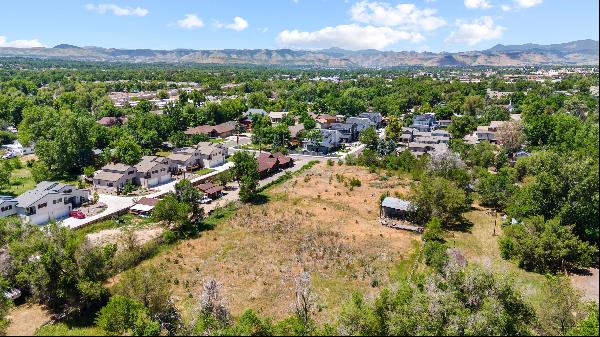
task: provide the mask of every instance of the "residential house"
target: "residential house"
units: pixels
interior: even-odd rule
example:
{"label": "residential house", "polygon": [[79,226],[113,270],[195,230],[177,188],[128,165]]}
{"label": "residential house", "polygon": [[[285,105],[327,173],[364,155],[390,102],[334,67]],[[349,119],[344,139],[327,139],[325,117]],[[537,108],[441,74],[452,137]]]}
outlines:
{"label": "residential house", "polygon": [[174,150],[172,154],[167,157],[171,163],[171,172],[182,172],[191,171],[198,168],[202,167],[202,154],[194,147],[187,147],[183,148]]}
{"label": "residential house", "polygon": [[212,138],[225,138],[234,135],[237,127],[237,122],[233,121],[222,123],[214,126],[208,125],[203,125],[187,129],[184,133],[189,136],[196,135],[206,135]]}
{"label": "residential house", "polygon": [[291,167],[293,164],[293,159],[284,155],[280,152],[273,154],[267,152],[263,152],[257,157],[257,161],[259,174],[262,179],[274,174],[279,171]]}
{"label": "residential house", "polygon": [[42,181],[34,189],[27,191],[16,198],[4,197],[0,197],[0,216],[18,215],[26,222],[37,225],[45,224],[53,220],[59,220],[68,216],[73,207],[78,206],[88,201],[90,196],[90,191],[76,188],[72,185],[56,182]]}
{"label": "residential house", "polygon": [[353,123],[332,123],[329,128],[331,130],[336,130],[340,132],[340,142],[345,143],[350,143],[354,142],[358,139],[358,135],[357,124]]}
{"label": "residential house", "polygon": [[365,112],[363,113],[361,113],[357,116],[360,118],[367,118],[373,122],[374,123],[375,123],[376,128],[380,128],[382,126],[383,118],[381,114],[382,113]]}
{"label": "residential house", "polygon": [[326,129],[328,128],[330,124],[338,122],[337,117],[326,114],[320,114],[316,116],[315,120],[317,127],[317,128]]}
{"label": "residential house", "polygon": [[290,131],[291,143],[297,144],[299,141],[299,135],[301,131],[305,130],[304,124],[300,123],[300,124],[293,125],[288,127],[289,133]]}
{"label": "residential house", "polygon": [[137,170],[135,167],[128,165],[119,163],[117,164],[107,164],[98,171],[97,170],[93,178],[93,183],[94,187],[100,189],[112,192],[119,192],[128,184],[135,184],[137,179]]}
{"label": "residential house", "polygon": [[202,167],[206,168],[210,168],[222,165],[225,163],[225,158],[227,155],[227,151],[226,147],[208,142],[201,142],[197,144],[197,149],[201,155]]}
{"label": "residential house", "polygon": [[323,154],[327,154],[333,151],[339,147],[341,140],[341,133],[337,130],[321,129],[321,139],[319,142],[315,142],[312,140],[304,140],[304,146],[305,150],[309,151],[318,152]]}
{"label": "residential house", "polygon": [[439,120],[438,123],[438,127],[444,129],[448,128],[451,123],[451,120]]}
{"label": "residential house", "polygon": [[429,132],[436,128],[437,124],[436,119],[434,114],[424,114],[420,115],[415,115],[413,118],[413,124],[409,127],[416,129],[420,131]]}
{"label": "residential house", "polygon": [[492,121],[489,126],[478,126],[476,132],[477,138],[477,142],[488,141],[495,144],[497,141],[496,134],[499,128],[505,124],[505,121]]}
{"label": "residential house", "polygon": [[346,119],[346,123],[349,124],[355,124],[357,132],[360,133],[370,127],[376,128],[377,124],[370,119],[369,118],[359,117],[350,117]]}
{"label": "residential house", "polygon": [[12,144],[8,144],[2,145],[2,148],[6,149],[7,152],[12,153],[15,155],[20,156],[24,155],[33,154],[35,153],[35,145],[36,144],[32,143],[27,146],[23,146],[18,140],[15,140]]}
{"label": "residential house", "polygon": [[172,179],[171,174],[171,163],[168,158],[155,156],[144,156],[140,162],[135,165],[137,172],[137,178],[136,182],[143,187],[149,188],[169,182]]}
{"label": "residential house", "polygon": [[269,117],[270,119],[272,124],[280,123],[284,117],[289,113],[287,112],[271,112],[269,113]]}
{"label": "residential house", "polygon": [[245,129],[251,129],[252,127],[252,116],[255,115],[259,115],[264,116],[269,114],[264,110],[262,109],[249,109],[249,110],[245,112],[240,120],[240,124],[244,125]]}

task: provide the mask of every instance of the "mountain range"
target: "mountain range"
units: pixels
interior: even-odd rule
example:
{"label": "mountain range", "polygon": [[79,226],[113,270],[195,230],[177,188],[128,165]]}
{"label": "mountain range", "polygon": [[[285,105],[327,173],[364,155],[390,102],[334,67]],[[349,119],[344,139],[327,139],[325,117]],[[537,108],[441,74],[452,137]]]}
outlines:
{"label": "mountain range", "polygon": [[231,49],[221,50],[200,50],[186,49],[164,50],[140,49],[121,49],[94,47],[80,47],[68,44],[61,44],[51,48],[14,48],[4,47],[0,48],[0,57],[20,57],[89,61],[145,63],[233,64],[271,65],[282,66],[351,67],[383,68],[409,66],[526,66],[549,65],[599,65],[599,40],[580,40],[560,44],[542,45],[535,44],[513,45],[498,45],[486,50],[450,53],[446,52],[436,53],[431,52],[366,50],[352,51],[336,48],[312,51],[284,49],[270,50],[266,49],[244,50]]}

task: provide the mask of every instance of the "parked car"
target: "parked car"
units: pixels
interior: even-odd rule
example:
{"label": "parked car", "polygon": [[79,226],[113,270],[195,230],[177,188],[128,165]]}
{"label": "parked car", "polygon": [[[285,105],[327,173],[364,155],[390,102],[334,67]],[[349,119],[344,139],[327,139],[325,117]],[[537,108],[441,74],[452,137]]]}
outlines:
{"label": "parked car", "polygon": [[71,211],[69,214],[69,216],[77,219],[82,219],[86,218],[86,216],[83,212],[79,211]]}
{"label": "parked car", "polygon": [[210,204],[212,201],[212,199],[208,197],[205,196],[203,197],[198,201],[202,204]]}

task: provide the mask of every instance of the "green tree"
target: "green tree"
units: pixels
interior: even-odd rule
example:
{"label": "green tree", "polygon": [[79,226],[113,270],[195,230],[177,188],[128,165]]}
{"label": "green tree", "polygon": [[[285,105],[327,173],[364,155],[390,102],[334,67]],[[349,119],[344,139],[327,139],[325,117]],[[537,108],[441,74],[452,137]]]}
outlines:
{"label": "green tree", "polygon": [[191,205],[188,203],[179,201],[176,196],[172,194],[169,194],[159,201],[152,212],[152,216],[155,221],[164,222],[167,228],[173,230],[180,230],[189,220],[189,215],[191,211]]}
{"label": "green tree", "polygon": [[397,117],[393,116],[389,120],[388,124],[385,129],[385,136],[387,140],[392,140],[396,142],[400,141],[400,138],[402,134],[402,123]]}
{"label": "green tree", "polygon": [[372,150],[376,150],[379,140],[378,134],[376,132],[374,127],[370,127],[366,129],[360,134],[360,142],[366,145],[367,147],[368,148]]}
{"label": "green tree", "polygon": [[545,302],[538,308],[538,324],[545,335],[563,336],[576,325],[577,317],[582,314],[583,309],[581,301],[581,295],[578,290],[574,289],[569,278],[565,276],[548,276],[541,290]]}
{"label": "green tree", "polygon": [[471,206],[471,201],[465,192],[450,181],[440,177],[430,177],[413,186],[412,191],[411,201],[414,207],[414,217],[417,222],[424,223],[430,220],[431,218],[436,217],[445,225],[453,225],[461,222],[463,213],[468,211]]}
{"label": "green tree", "polygon": [[118,283],[114,287],[114,294],[122,296],[131,299],[140,303],[147,309],[151,317],[158,317],[172,310],[172,306],[171,297],[172,293],[171,284],[169,277],[165,277],[164,272],[158,268],[153,266],[151,267],[139,267],[125,272]]}
{"label": "green tree", "polygon": [[504,258],[516,261],[523,269],[541,273],[566,271],[576,268],[583,268],[590,267],[593,263],[597,250],[587,243],[580,240],[572,231],[572,226],[563,225],[556,219],[545,221],[541,215],[526,220],[522,223],[508,225],[504,228],[502,236],[499,241],[501,253]]}
{"label": "green tree", "polygon": [[571,336],[597,336],[600,334],[599,323],[599,309],[597,303],[590,303],[588,306],[588,314],[583,320],[579,321],[575,327],[568,331],[566,335]]}
{"label": "green tree", "polygon": [[500,210],[505,208],[509,201],[515,190],[514,181],[511,176],[510,172],[507,168],[503,168],[496,174],[492,174],[487,171],[482,171],[480,172],[477,185],[476,190],[480,196],[480,200],[482,205]]}
{"label": "green tree", "polygon": [[240,183],[240,190],[239,194],[241,202],[248,202],[255,198],[259,179],[258,166],[257,161],[251,153],[246,151],[237,151],[233,157],[234,166],[233,170],[235,178]]}
{"label": "green tree", "polygon": [[158,336],[160,332],[160,327],[159,323],[149,319],[147,309],[139,302],[120,295],[113,295],[110,299],[107,305],[102,308],[98,313],[96,318],[95,323],[106,332],[111,335],[122,335],[126,332],[134,331],[133,335],[152,336]]}
{"label": "green tree", "polygon": [[118,139],[112,144],[113,152],[113,156],[115,160],[122,163],[130,165],[134,165],[138,163],[142,156],[142,148],[131,135],[125,134]]}
{"label": "green tree", "polygon": [[13,168],[9,161],[5,160],[0,160],[0,190],[2,190],[7,187],[10,182],[10,178],[12,174]]}
{"label": "green tree", "polygon": [[473,116],[466,115],[464,116],[453,116],[452,121],[448,128],[448,132],[452,135],[453,138],[462,138],[467,135],[471,134],[472,132],[476,130],[477,123]]}

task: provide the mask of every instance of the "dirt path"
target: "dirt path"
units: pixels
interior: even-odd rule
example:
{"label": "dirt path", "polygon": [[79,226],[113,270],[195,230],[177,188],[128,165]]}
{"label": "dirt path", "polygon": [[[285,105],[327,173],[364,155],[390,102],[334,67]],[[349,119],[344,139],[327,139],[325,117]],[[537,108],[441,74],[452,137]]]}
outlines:
{"label": "dirt path", "polygon": [[599,269],[593,268],[589,270],[591,274],[575,274],[570,276],[571,280],[575,287],[582,291],[583,298],[588,301],[595,301],[597,304],[599,301]]}
{"label": "dirt path", "polygon": [[6,332],[7,336],[32,336],[38,328],[50,320],[50,314],[42,306],[35,304],[24,304],[11,310],[8,317],[10,321],[10,323]]}

